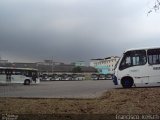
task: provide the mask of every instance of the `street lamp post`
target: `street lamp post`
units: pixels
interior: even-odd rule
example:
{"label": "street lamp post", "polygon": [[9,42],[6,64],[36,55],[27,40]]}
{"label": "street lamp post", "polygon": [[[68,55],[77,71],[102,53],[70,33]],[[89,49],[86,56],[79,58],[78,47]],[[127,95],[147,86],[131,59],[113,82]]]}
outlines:
{"label": "street lamp post", "polygon": [[53,55],[52,57],[52,75],[53,73]]}

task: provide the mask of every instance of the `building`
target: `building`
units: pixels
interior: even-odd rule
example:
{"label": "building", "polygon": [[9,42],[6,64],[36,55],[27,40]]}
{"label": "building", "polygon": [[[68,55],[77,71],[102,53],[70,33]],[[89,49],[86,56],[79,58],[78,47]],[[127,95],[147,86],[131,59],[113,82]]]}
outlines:
{"label": "building", "polygon": [[60,62],[56,62],[52,60],[44,60],[44,62],[37,62],[38,65],[61,65],[65,63]]}
{"label": "building", "polygon": [[3,67],[8,66],[6,67],[10,66],[10,62],[7,60],[1,59],[1,56],[0,58],[0,66]]}
{"label": "building", "polygon": [[75,64],[75,66],[80,66],[78,67],[82,66],[86,66],[84,61],[76,61]]}
{"label": "building", "polygon": [[97,59],[91,59],[90,64],[91,67],[95,67],[95,63],[100,62],[98,61],[104,60],[99,58]]}
{"label": "building", "polygon": [[8,60],[0,60],[0,64],[4,64],[9,63]]}
{"label": "building", "polygon": [[9,63],[8,60],[3,60],[0,56],[0,64],[5,64]]}
{"label": "building", "polygon": [[11,65],[14,67],[25,68],[36,68],[36,63],[27,63],[19,62],[15,62]]}
{"label": "building", "polygon": [[116,64],[119,59],[119,57],[115,56],[110,56],[112,57],[108,57],[103,59],[91,59],[90,66],[91,66],[97,69],[99,73],[104,74],[113,74],[114,72],[114,68]]}
{"label": "building", "polygon": [[0,59],[0,66],[3,67],[8,67],[23,68],[31,68],[38,69],[39,73],[73,73],[73,69],[78,66],[79,67],[81,68],[81,72],[84,73],[93,73],[98,72],[96,71],[98,70],[93,67],[89,66],[85,66],[85,62],[83,61],[78,61],[74,63],[70,64],[66,64],[62,62],[57,62],[50,60],[45,60],[41,62],[28,63],[24,62],[13,62],[11,63],[7,61],[9,60],[4,60]]}

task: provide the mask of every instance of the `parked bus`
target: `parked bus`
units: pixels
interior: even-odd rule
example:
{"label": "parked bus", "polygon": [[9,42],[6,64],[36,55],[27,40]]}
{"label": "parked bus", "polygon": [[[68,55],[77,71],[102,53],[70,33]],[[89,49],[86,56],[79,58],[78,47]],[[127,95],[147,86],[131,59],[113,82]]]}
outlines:
{"label": "parked bus", "polygon": [[20,68],[4,67],[0,67],[0,83],[23,83],[25,85],[30,85],[32,83],[39,83],[38,74],[37,69],[25,68]]}
{"label": "parked bus", "polygon": [[119,61],[115,67],[115,71],[113,79],[114,84],[117,85],[121,85],[125,88],[129,88],[139,83],[145,84],[154,83],[159,83],[160,81],[160,47],[151,47],[149,48],[144,48],[130,49],[125,51]]}

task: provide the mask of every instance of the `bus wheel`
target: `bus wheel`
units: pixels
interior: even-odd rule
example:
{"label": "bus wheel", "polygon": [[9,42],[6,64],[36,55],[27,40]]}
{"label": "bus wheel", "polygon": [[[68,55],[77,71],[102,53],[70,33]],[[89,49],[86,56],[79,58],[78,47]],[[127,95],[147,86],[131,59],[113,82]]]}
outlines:
{"label": "bus wheel", "polygon": [[131,88],[133,85],[133,79],[129,77],[126,77],[122,79],[121,83],[124,89],[125,88]]}
{"label": "bus wheel", "polygon": [[24,85],[30,85],[30,80],[25,80],[24,83]]}

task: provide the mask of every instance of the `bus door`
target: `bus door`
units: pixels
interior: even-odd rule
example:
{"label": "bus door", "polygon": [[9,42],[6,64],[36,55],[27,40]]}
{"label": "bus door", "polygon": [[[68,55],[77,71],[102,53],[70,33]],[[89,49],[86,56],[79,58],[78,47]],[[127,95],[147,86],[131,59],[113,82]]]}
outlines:
{"label": "bus door", "polygon": [[160,49],[151,49],[147,51],[148,57],[148,63],[149,75],[150,77],[149,76],[149,80],[152,84],[152,82],[155,83],[160,82]]}
{"label": "bus door", "polygon": [[6,69],[5,73],[6,71],[6,83],[11,83],[11,77],[12,71],[8,69]]}

